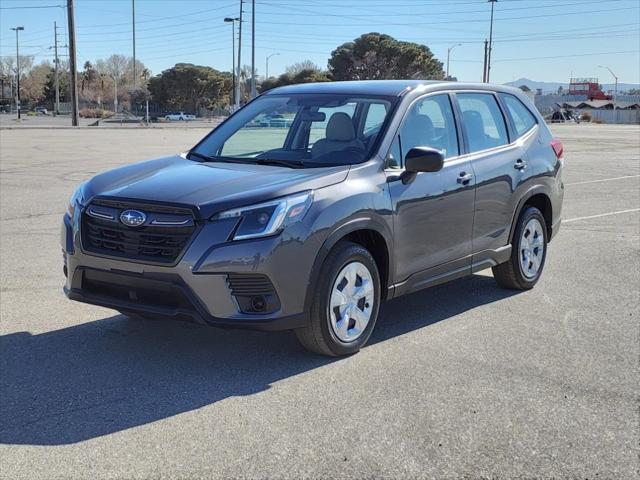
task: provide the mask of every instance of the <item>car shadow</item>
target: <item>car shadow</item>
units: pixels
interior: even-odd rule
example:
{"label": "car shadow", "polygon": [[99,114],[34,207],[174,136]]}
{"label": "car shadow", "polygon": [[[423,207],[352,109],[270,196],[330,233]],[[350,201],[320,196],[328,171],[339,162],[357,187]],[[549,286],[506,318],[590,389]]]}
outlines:
{"label": "car shadow", "polygon": [[[275,382],[340,360],[309,354],[302,350],[291,332],[259,332],[217,329],[179,322],[130,320],[119,315],[38,335],[22,332],[0,336],[0,444],[56,445],[70,444],[135,427],[193,410],[233,396],[250,395],[270,388]],[[380,319],[370,343],[375,344],[449,318],[484,304],[499,301],[516,292],[498,288],[491,277],[474,276],[394,300],[383,305]]]}

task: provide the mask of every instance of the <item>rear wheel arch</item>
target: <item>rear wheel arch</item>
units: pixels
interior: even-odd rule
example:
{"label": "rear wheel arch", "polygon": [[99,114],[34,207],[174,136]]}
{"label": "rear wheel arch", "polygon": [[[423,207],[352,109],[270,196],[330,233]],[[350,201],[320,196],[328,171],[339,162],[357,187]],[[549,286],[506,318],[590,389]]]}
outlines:
{"label": "rear wheel arch", "polygon": [[511,223],[511,229],[508,243],[513,244],[514,239],[513,237],[518,220],[523,211],[530,206],[537,208],[542,214],[545,220],[547,233],[550,242],[552,231],[553,209],[550,197],[543,187],[534,187],[525,194],[518,204]]}

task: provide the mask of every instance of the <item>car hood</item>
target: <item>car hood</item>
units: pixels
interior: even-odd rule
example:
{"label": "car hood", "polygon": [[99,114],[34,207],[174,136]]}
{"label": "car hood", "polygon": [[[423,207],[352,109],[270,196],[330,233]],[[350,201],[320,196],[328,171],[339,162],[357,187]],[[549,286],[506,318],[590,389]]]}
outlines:
{"label": "car hood", "polygon": [[87,201],[95,197],[114,197],[119,199],[166,203],[191,207],[200,218],[207,218],[219,211],[263,201],[306,190],[321,188],[344,181],[349,171],[349,166],[343,166],[302,169],[265,165],[212,162],[201,163],[187,159],[181,155],[176,155],[129,165],[96,175],[84,187],[83,196]]}

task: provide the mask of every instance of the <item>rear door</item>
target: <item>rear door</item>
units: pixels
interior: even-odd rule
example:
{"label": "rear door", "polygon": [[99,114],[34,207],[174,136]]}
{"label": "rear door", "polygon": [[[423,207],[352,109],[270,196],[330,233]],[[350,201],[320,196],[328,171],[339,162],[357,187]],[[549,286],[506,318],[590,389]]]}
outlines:
{"label": "rear door", "polygon": [[[450,95],[446,93],[437,93],[417,99],[408,110],[387,158],[390,194],[395,209],[394,222],[396,279],[401,283],[414,273],[423,272],[429,277],[432,268],[447,264],[442,273],[447,273],[451,270],[470,268],[471,240],[474,205],[474,180],[469,160],[460,156],[459,137]],[[444,152],[446,160],[440,172],[420,172],[411,183],[404,185],[397,174],[402,171],[402,160],[410,149],[418,146],[434,147]]]}
{"label": "rear door", "polygon": [[475,211],[473,225],[473,252],[477,253],[498,248],[507,245],[513,216],[515,209],[516,192],[531,174],[526,153],[526,146],[514,134],[512,125],[497,95],[492,92],[457,92],[455,96],[462,121],[464,138],[468,154],[467,158],[471,161],[476,180]]}

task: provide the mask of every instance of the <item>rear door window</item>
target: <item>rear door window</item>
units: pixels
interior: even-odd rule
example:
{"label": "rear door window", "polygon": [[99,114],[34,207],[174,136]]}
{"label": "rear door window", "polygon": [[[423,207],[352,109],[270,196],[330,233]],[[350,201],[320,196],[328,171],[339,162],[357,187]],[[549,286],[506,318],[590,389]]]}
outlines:
{"label": "rear door window", "polygon": [[462,121],[469,145],[470,152],[474,152],[497,147],[508,144],[509,142],[505,120],[496,99],[493,94],[487,93],[458,93],[456,96],[462,115]]}
{"label": "rear door window", "polygon": [[534,116],[529,110],[519,99],[512,95],[508,94],[500,94],[502,99],[503,100],[509,115],[513,121],[517,135],[521,136],[533,128],[537,123],[537,122]]}

